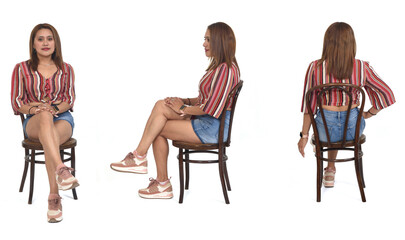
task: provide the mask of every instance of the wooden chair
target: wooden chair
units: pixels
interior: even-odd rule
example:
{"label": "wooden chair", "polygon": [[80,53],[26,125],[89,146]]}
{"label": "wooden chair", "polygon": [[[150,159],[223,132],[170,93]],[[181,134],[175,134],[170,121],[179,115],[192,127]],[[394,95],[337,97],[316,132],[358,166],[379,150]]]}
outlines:
{"label": "wooden chair", "polygon": [[[228,158],[226,154],[226,147],[230,147],[231,132],[236,103],[240,92],[243,85],[243,81],[240,81],[232,90],[229,95],[226,102],[225,106],[227,106],[230,100],[233,99],[230,119],[229,126],[228,137],[226,142],[220,141],[216,144],[197,144],[185,142],[177,141],[173,141],[173,146],[179,148],[179,153],[178,157],[179,163],[180,185],[180,192],[179,203],[183,203],[184,189],[189,189],[189,180],[190,176],[189,167],[189,163],[198,163],[202,164],[209,163],[219,163],[219,173],[223,192],[226,204],[229,204],[229,200],[227,190],[231,191],[231,188],[228,175],[226,164]],[[189,155],[194,153],[209,153],[218,155],[218,160],[190,160]],[[222,140],[224,135],[225,121],[225,117],[222,117],[221,119],[218,139]],[[186,176],[186,184],[184,188],[184,174],[183,166],[185,162]],[[225,116],[226,110],[225,107],[222,112],[222,116]]]}
{"label": "wooden chair", "polygon": [[[364,190],[365,186],[363,172],[362,159],[363,153],[360,145],[366,142],[366,137],[363,133],[360,137],[360,129],[361,117],[363,114],[365,99],[365,93],[360,87],[355,85],[342,83],[335,83],[333,84],[326,84],[313,87],[306,94],[307,107],[313,128],[314,134],[311,140],[315,147],[315,154],[317,161],[317,202],[321,202],[321,190],[323,174],[323,161],[332,162],[341,162],[354,161],[358,184],[361,196],[363,202],[366,202]],[[322,95],[333,89],[339,89],[344,92],[349,96],[349,103],[347,106],[347,112],[344,130],[343,140],[340,142],[330,142],[330,137],[322,106]],[[360,109],[356,124],[355,139],[351,141],[346,141],[348,122],[351,108],[352,108],[352,91],[357,91],[360,93],[361,97]],[[316,94],[317,104],[317,108],[319,108],[324,125],[327,138],[327,142],[321,142],[319,138],[316,121],[315,122],[314,114],[311,109],[310,102],[311,94]],[[342,159],[335,159],[333,160],[323,157],[324,152],[333,151],[331,150],[348,151],[353,152],[353,157]]]}
{"label": "wooden chair", "polygon": [[[34,141],[27,138],[23,131],[24,139],[22,142],[22,146],[25,150],[24,165],[24,169],[19,191],[22,192],[24,187],[29,165],[30,165],[30,188],[28,204],[32,204],[32,199],[34,188],[35,164],[45,164],[45,161],[41,160],[36,160],[36,156],[40,155],[44,155],[43,148],[40,142]],[[71,161],[71,167],[75,169],[75,149],[77,142],[75,138],[71,138],[60,146],[60,153],[62,162],[66,162]],[[77,200],[76,189],[72,189],[74,199]],[[25,118],[24,114],[20,114],[22,124],[24,122]],[[70,149],[70,153],[64,150]],[[75,175],[74,171],[71,175]]]}

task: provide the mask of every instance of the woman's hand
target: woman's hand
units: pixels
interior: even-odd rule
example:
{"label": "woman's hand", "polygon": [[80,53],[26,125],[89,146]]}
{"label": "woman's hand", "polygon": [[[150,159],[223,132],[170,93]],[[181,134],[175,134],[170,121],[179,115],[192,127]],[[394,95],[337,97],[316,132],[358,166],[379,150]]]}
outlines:
{"label": "woman's hand", "polygon": [[46,111],[50,112],[54,117],[58,117],[57,113],[58,113],[50,104],[46,103],[40,103],[42,104],[38,105],[36,111],[35,109],[35,114],[42,113],[40,112]]}
{"label": "woman's hand", "polygon": [[168,106],[174,111],[179,114],[181,114],[180,112],[180,108],[184,103],[180,98],[176,97],[169,97],[164,99],[166,105]]}
{"label": "woman's hand", "polygon": [[298,149],[302,156],[305,157],[305,147],[308,141],[308,138],[300,138],[299,142],[298,143]]}

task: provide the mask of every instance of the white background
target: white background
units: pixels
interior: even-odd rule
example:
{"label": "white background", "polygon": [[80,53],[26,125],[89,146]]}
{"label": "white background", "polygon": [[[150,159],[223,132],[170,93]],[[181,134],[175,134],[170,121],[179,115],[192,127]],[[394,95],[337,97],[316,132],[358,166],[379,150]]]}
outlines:
{"label": "white background", "polygon": [[[1,164],[0,231],[4,240],[31,237],[35,239],[107,238],[166,239],[243,239],[343,239],[368,238],[403,239],[404,191],[404,159],[401,150],[405,131],[403,126],[404,108],[401,100],[404,93],[403,60],[405,40],[403,7],[400,1],[209,1],[122,1],[36,1],[20,0],[0,2],[1,49],[0,60]],[[208,64],[202,45],[206,26],[217,21],[227,22],[233,29],[237,40],[237,56],[244,85],[236,111],[228,164],[232,190],[229,194],[231,205],[224,202],[216,165],[192,165],[190,186],[181,205],[177,203],[179,194],[177,149],[171,148],[169,166],[175,197],[171,200],[146,200],[137,197],[137,190],[147,186],[149,177],[156,177],[152,150],[149,155],[149,175],[138,175],[113,172],[109,167],[110,162],[119,161],[137,146],[147,119],[155,101],[168,96],[197,97],[198,83]],[[363,145],[367,203],[362,204],[352,162],[338,165],[335,188],[322,191],[322,203],[315,202],[315,160],[310,144],[306,150],[306,158],[302,158],[297,151],[298,134],[302,125],[300,109],[304,76],[309,63],[321,56],[323,36],[328,26],[337,21],[345,21],[354,28],[357,44],[357,58],[368,61],[394,91],[397,103],[366,122],[367,142]],[[78,139],[77,155],[78,201],[72,200],[71,192],[61,193],[63,198],[64,221],[58,224],[47,224],[46,219],[48,188],[45,167],[37,166],[33,205],[28,205],[28,181],[23,193],[18,192],[23,166],[22,130],[19,117],[13,115],[10,103],[11,74],[15,64],[29,58],[29,35],[34,25],[45,22],[52,24],[60,33],[64,60],[74,67],[76,78],[75,128],[74,137]],[[371,106],[367,100],[366,110]]]}

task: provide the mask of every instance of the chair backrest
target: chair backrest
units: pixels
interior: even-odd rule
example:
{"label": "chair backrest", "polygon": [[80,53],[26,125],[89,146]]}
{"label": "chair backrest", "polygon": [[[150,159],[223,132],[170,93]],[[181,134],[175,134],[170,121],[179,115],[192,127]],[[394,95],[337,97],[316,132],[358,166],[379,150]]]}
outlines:
{"label": "chair backrest", "polygon": [[327,138],[328,147],[331,147],[330,136],[328,129],[327,124],[322,106],[323,95],[326,94],[333,89],[338,89],[346,93],[349,98],[349,104],[348,102],[346,113],[347,111],[346,118],[344,128],[344,133],[343,137],[342,142],[337,143],[333,143],[334,147],[338,146],[343,148],[346,147],[347,140],[346,142],[347,131],[350,113],[353,103],[353,93],[356,91],[360,92],[361,96],[361,101],[359,115],[356,122],[356,126],[354,143],[359,143],[360,135],[359,137],[360,129],[361,117],[363,113],[365,100],[365,94],[362,88],[356,85],[344,83],[331,83],[329,84],[324,84],[316,86],[308,90],[306,97],[307,104],[306,104],[311,120],[315,137],[316,144],[319,145],[320,143],[316,122],[314,118],[314,114],[316,114],[312,112],[310,101],[312,94],[316,94],[316,107],[319,108],[324,125],[325,130]]}
{"label": "chair backrest", "polygon": [[[25,115],[21,113],[20,112],[21,123],[23,127],[23,124],[25,120]],[[23,128],[23,133],[24,139],[27,139],[26,135],[25,137],[24,129]]]}
{"label": "chair backrest", "polygon": [[[228,106],[229,103],[232,99],[231,112],[229,124],[228,136],[227,140],[225,143],[226,147],[230,146],[231,133],[233,121],[234,114],[238,97],[241,90],[243,86],[243,82],[241,79],[240,81],[231,91],[228,96],[226,101],[225,106]],[[218,142],[221,147],[224,143],[223,140],[225,125],[225,118],[227,109],[225,107],[222,112],[221,115],[220,129],[219,130]]]}

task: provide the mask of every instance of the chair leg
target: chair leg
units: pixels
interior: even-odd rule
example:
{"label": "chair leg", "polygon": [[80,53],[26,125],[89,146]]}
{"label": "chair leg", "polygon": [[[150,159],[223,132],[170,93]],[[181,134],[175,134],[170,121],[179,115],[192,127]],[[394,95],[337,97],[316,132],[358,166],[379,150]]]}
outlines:
{"label": "chair leg", "polygon": [[22,192],[24,187],[25,182],[28,170],[29,162],[27,161],[29,157],[29,150],[27,149],[25,149],[24,163],[24,167],[23,174],[20,186],[19,192]]}
{"label": "chair leg", "polygon": [[184,178],[183,161],[183,149],[179,148],[179,153],[178,158],[179,162],[179,166],[180,184],[180,190],[179,203],[183,203],[184,189]]}
{"label": "chair leg", "polygon": [[[75,164],[75,147],[74,147],[72,148],[71,149],[71,168],[75,169],[76,165]],[[74,199],[76,200],[78,199],[77,197],[76,188],[73,188],[72,191]],[[72,175],[75,176],[75,172],[73,171]]]}
{"label": "chair leg", "polygon": [[223,162],[224,166],[224,171],[226,183],[228,191],[231,191],[231,188],[229,178],[227,169],[227,165],[226,162]]}
{"label": "chair leg", "polygon": [[35,166],[35,150],[32,149],[31,151],[31,155],[30,172],[30,186],[29,197],[28,204],[32,204],[32,200],[34,188],[34,184]]}
{"label": "chair leg", "polygon": [[[361,176],[364,189],[366,187],[364,178],[363,165],[362,156],[359,156],[359,164]],[[361,144],[359,147],[359,153],[360,153],[362,154]]]}
{"label": "chair leg", "polygon": [[219,173],[222,187],[223,193],[225,200],[226,204],[228,204],[230,203],[229,200],[226,187],[225,184],[224,167],[223,155],[223,151],[221,148],[219,151],[219,157],[218,161],[219,165]]}
{"label": "chair leg", "polygon": [[323,154],[319,151],[321,150],[317,150],[316,156],[317,164],[317,177],[316,182],[317,202],[320,202],[321,200],[321,195],[322,179],[323,175],[322,170],[322,166],[323,164],[321,159],[322,155]]}
{"label": "chair leg", "polygon": [[357,179],[360,192],[361,196],[363,202],[366,202],[366,199],[363,186],[364,186],[363,182],[362,181],[362,177],[360,171],[360,166],[359,162],[358,151],[355,150],[356,157],[355,160],[355,167]]}
{"label": "chair leg", "polygon": [[189,149],[185,149],[185,153],[184,151],[185,156],[185,160],[186,160],[185,164],[186,180],[185,185],[185,189],[188,190],[189,188],[189,180],[190,176],[189,167],[189,161],[188,163],[189,157]]}

